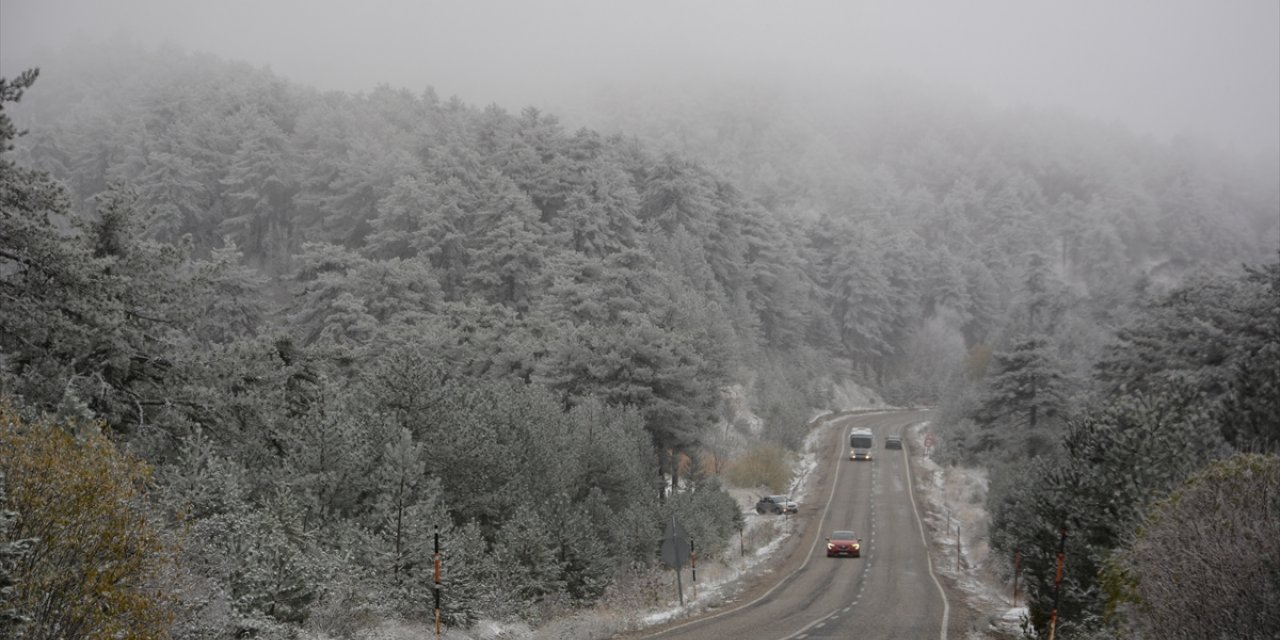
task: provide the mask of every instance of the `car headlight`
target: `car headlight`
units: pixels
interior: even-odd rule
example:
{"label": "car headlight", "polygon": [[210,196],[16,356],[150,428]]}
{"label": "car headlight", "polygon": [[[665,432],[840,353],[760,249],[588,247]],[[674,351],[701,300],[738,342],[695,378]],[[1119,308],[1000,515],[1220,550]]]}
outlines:
{"label": "car headlight", "polygon": [[833,550],[834,548],[834,544],[830,543],[827,544],[827,549],[829,550]]}
{"label": "car headlight", "polygon": [[854,550],[859,550],[860,548],[860,544],[856,543],[854,543],[851,545]]}

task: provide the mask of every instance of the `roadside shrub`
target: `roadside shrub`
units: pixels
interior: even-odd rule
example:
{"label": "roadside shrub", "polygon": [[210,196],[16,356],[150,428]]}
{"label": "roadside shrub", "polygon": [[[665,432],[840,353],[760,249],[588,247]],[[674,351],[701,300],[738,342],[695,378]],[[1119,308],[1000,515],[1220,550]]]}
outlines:
{"label": "roadside shrub", "polygon": [[1280,627],[1280,504],[1280,457],[1274,455],[1242,454],[1228,460],[1213,462],[1153,506],[1129,546],[1111,559],[1105,580],[1113,606],[1126,605],[1129,621],[1144,637],[1181,639],[1227,637],[1246,639],[1273,638]]}
{"label": "roadside shrub", "polygon": [[160,582],[168,557],[160,532],[146,510],[144,490],[150,471],[144,462],[119,450],[103,433],[88,428],[77,438],[56,424],[45,421],[25,423],[6,405],[0,405],[0,473],[5,479],[9,506],[19,514],[16,526],[9,528],[0,544],[26,539],[35,541],[12,569],[14,585],[11,603],[23,620],[16,637],[37,638],[109,638],[134,639],[167,637],[171,613]]}

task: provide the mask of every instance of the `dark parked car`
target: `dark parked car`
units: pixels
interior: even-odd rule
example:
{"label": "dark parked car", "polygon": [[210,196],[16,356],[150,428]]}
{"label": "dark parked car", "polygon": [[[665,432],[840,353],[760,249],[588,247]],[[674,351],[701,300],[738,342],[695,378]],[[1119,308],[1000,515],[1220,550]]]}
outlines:
{"label": "dark parked car", "polygon": [[827,538],[827,556],[832,557],[841,556],[860,557],[860,541],[852,531],[834,531],[831,536]]}
{"label": "dark parked car", "polygon": [[888,436],[885,441],[885,449],[902,449],[902,441],[900,437],[896,436]]}
{"label": "dark parked car", "polygon": [[798,512],[798,506],[796,502],[791,501],[784,495],[774,495],[772,496],[764,496],[757,502],[755,508],[758,514],[793,514]]}

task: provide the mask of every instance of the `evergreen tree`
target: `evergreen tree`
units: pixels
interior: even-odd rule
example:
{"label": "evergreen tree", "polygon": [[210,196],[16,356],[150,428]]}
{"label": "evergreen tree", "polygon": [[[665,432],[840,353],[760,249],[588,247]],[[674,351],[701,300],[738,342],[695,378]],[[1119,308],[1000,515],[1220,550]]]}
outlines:
{"label": "evergreen tree", "polygon": [[553,233],[560,238],[561,243],[576,252],[596,258],[637,246],[640,222],[635,218],[640,198],[626,174],[611,164],[593,165],[585,169],[584,184],[569,194],[564,207],[551,222]]}
{"label": "evergreen tree", "polygon": [[[75,219],[72,232],[60,222],[69,213],[62,192],[45,174],[18,168],[6,158],[0,157],[0,285],[7,302],[0,309],[0,347],[7,356],[0,377],[2,388],[36,406],[84,417],[101,417],[118,430],[127,431],[146,426],[151,408],[162,405],[170,384],[171,350],[191,319],[186,256],[178,250],[140,239],[130,193],[116,189],[102,197],[97,216],[90,221]],[[16,99],[35,78],[34,72],[2,87],[4,102]],[[9,147],[14,127],[2,112],[0,147]]]}
{"label": "evergreen tree", "polygon": [[227,174],[222,180],[227,204],[227,215],[220,223],[219,230],[244,248],[247,255],[266,265],[280,264],[295,247],[292,199],[296,190],[295,180],[290,174],[288,140],[277,124],[253,108],[242,110],[236,117],[242,137],[231,159]]}
{"label": "evergreen tree", "polygon": [[259,272],[243,264],[243,254],[232,241],[214,251],[208,260],[192,263],[194,291],[198,294],[195,307],[193,334],[203,343],[227,344],[241,337],[252,337],[265,328],[269,318],[269,309],[263,293],[268,280]]}
{"label": "evergreen tree", "polygon": [[545,259],[546,249],[543,245],[545,230],[528,198],[506,179],[499,176],[490,176],[492,182],[477,214],[485,219],[483,225],[468,242],[470,252],[474,256],[465,283],[471,293],[522,312],[529,310],[537,293],[534,287]]}
{"label": "evergreen tree", "polygon": [[380,520],[378,527],[386,546],[387,564],[391,570],[392,582],[397,585],[405,581],[421,559],[412,557],[409,551],[412,545],[411,524],[418,514],[410,510],[417,503],[422,485],[425,481],[425,465],[422,459],[422,447],[414,441],[408,429],[401,427],[397,436],[386,443],[378,473],[378,485],[381,489],[377,512]]}
{"label": "evergreen tree", "polygon": [[975,450],[1004,449],[1010,446],[1000,441],[1011,435],[1024,445],[1026,454],[1031,457],[1046,452],[1052,437],[1046,434],[1045,423],[1063,417],[1066,406],[1065,378],[1057,361],[1050,343],[1044,338],[1033,337],[1017,341],[1010,351],[994,353],[987,382],[987,393],[974,414],[974,420],[982,431],[981,440],[975,446]]}
{"label": "evergreen tree", "polygon": [[1015,488],[992,505],[992,546],[1006,553],[1021,552],[1033,626],[1044,630],[1052,607],[1060,528],[1068,529],[1067,558],[1059,609],[1059,621],[1073,621],[1060,631],[1066,633],[1100,624],[1107,603],[1098,578],[1108,555],[1122,545],[1150,502],[1163,491],[1169,490],[1200,465],[1224,452],[1222,440],[1212,428],[1206,428],[1206,414],[1200,400],[1183,388],[1170,388],[1154,394],[1122,398],[1111,404],[1068,423],[1058,458],[1042,458],[1025,468],[1025,476],[1010,481]]}
{"label": "evergreen tree", "polygon": [[681,226],[699,235],[704,233],[714,214],[714,188],[707,184],[704,177],[697,167],[669,153],[645,170],[646,176],[641,189],[642,199],[639,218],[642,222],[654,224],[664,232],[671,233]]}
{"label": "evergreen tree", "polygon": [[1280,261],[1258,268],[1246,268],[1246,286],[1253,295],[1243,310],[1246,316],[1241,328],[1249,344],[1240,348],[1228,374],[1228,390],[1218,405],[1217,416],[1225,440],[1243,450],[1260,450],[1274,452],[1280,449]]}
{"label": "evergreen tree", "polygon": [[558,553],[557,534],[538,512],[525,505],[519,505],[499,529],[497,537],[511,560],[497,578],[497,584],[502,593],[507,594],[507,600],[503,604],[507,614],[518,614],[526,618],[536,618],[535,605],[548,596],[561,592],[566,587],[561,578],[565,573]]}
{"label": "evergreen tree", "polygon": [[357,413],[349,404],[349,395],[331,385],[322,383],[320,399],[305,412],[283,421],[275,435],[286,448],[283,460],[298,502],[305,507],[308,525],[318,527],[365,510],[363,503],[372,491],[371,479],[375,471],[376,452],[381,444],[374,434],[381,432],[380,425]]}
{"label": "evergreen tree", "polygon": [[1097,366],[1097,377],[1115,394],[1172,384],[1188,385],[1220,410],[1222,434],[1239,446],[1270,447],[1276,440],[1274,403],[1264,391],[1276,385],[1277,310],[1280,304],[1276,262],[1259,268],[1250,268],[1242,278],[1201,276],[1147,304],[1137,318],[1119,331],[1115,346]]}

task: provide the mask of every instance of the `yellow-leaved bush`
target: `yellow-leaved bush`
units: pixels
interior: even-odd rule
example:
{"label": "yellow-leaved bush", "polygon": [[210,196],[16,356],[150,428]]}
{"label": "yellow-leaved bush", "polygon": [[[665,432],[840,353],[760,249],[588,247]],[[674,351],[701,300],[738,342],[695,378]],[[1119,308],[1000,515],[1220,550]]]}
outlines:
{"label": "yellow-leaved bush", "polygon": [[17,525],[5,535],[13,540],[34,539],[27,552],[20,558],[11,577],[16,581],[11,603],[23,621],[12,633],[23,640],[96,638],[147,639],[167,637],[171,617],[161,580],[170,557],[156,522],[147,514],[145,490],[150,471],[148,464],[120,449],[97,428],[83,429],[76,435],[50,420],[26,422],[9,406],[0,402],[0,466],[7,495],[7,508],[18,513]]}

